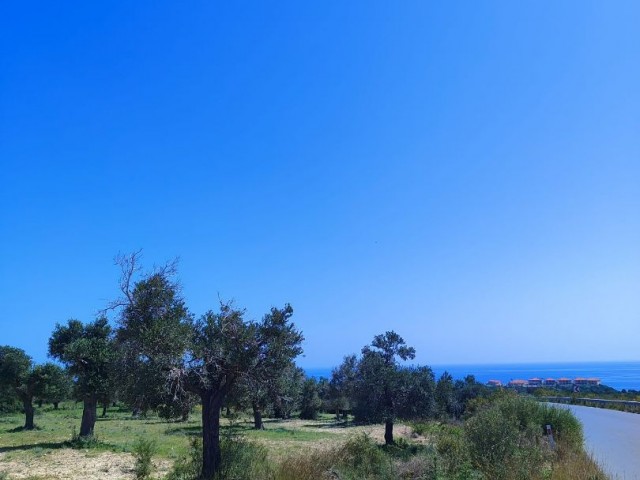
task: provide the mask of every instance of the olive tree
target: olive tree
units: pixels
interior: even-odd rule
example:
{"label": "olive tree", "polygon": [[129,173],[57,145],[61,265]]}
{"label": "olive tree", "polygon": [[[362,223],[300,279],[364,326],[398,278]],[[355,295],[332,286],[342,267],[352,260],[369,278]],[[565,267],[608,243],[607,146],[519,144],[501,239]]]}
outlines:
{"label": "olive tree", "polygon": [[201,479],[212,480],[221,467],[220,434],[220,412],[226,398],[237,383],[250,374],[265,381],[270,377],[275,376],[297,356],[301,353],[302,335],[290,321],[293,311],[290,304],[281,309],[273,308],[259,323],[245,320],[245,311],[221,302],[219,312],[209,311],[192,324],[192,338],[184,363],[172,371],[176,389],[186,389],[199,395],[202,403],[203,455]]}
{"label": "olive tree", "polygon": [[46,363],[40,367],[41,374],[44,381],[42,390],[38,393],[38,401],[44,401],[52,404],[57,411],[59,403],[63,400],[70,398],[72,389],[72,380],[66,371],[58,365],[51,363]]}
{"label": "olive tree", "polygon": [[78,399],[83,401],[83,412],[80,430],[80,437],[93,436],[96,419],[98,400],[107,396],[112,385],[111,380],[113,374],[115,353],[112,330],[107,321],[106,317],[100,317],[93,322],[86,324],[74,319],[68,321],[66,325],[57,324],[49,341],[49,355],[63,363],[76,381],[76,392]]}
{"label": "olive tree", "polygon": [[35,428],[34,421],[34,412],[33,401],[34,397],[41,394],[45,386],[46,378],[43,374],[43,366],[34,366],[31,358],[21,349],[9,346],[0,346],[0,386],[5,388],[17,396],[22,403],[25,415],[25,419],[24,430],[31,430]]}
{"label": "olive tree", "polygon": [[410,368],[401,365],[399,362],[415,358],[415,349],[408,347],[402,337],[393,331],[389,331],[384,334],[376,335],[371,344],[362,348],[362,357],[358,360],[353,390],[355,420],[371,422],[385,422],[385,444],[394,444],[393,431],[394,422],[398,418],[406,418],[427,417],[433,414],[434,406],[434,379],[432,370],[427,367]]}

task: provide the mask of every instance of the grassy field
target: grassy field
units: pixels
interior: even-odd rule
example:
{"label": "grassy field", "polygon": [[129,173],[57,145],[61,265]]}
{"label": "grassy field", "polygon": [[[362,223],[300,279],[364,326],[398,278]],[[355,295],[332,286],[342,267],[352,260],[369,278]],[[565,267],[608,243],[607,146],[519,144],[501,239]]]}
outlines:
{"label": "grassy field", "polygon": [[[338,422],[330,415],[325,415],[315,421],[266,419],[265,430],[254,431],[249,416],[223,421],[223,434],[233,432],[262,447],[271,472],[267,478],[273,480],[307,480],[337,478],[349,480],[368,479],[478,479],[489,480],[492,476],[463,475],[459,468],[461,462],[470,462],[466,450],[461,450],[462,426],[432,421],[412,426],[396,425],[395,436],[400,446],[390,450],[382,448],[384,429],[382,425],[356,426],[349,422]],[[201,434],[199,411],[195,411],[188,422],[166,422],[154,416],[133,419],[129,410],[111,409],[105,418],[99,418],[95,428],[97,442],[86,447],[70,441],[79,427],[82,409],[80,404],[67,403],[57,410],[46,407],[36,411],[36,430],[24,432],[21,428],[25,418],[19,414],[0,416],[0,479],[59,480],[96,480],[100,479],[121,480],[134,478],[134,446],[141,438],[154,440],[157,449],[153,462],[155,467],[154,478],[163,478],[178,460],[189,455],[191,440]],[[547,459],[539,462],[533,468],[539,475],[512,478],[531,478],[547,480],[598,480],[606,478],[590,458],[578,449],[557,457],[552,466]],[[337,477],[326,473],[335,471],[336,466],[343,471]],[[259,474],[250,478],[264,478]]]}
{"label": "grassy field", "polygon": [[[79,428],[82,411],[82,404],[61,404],[59,411],[48,407],[37,409],[35,420],[38,429],[23,432],[24,415],[13,414],[0,417],[0,471],[10,474],[12,478],[52,479],[132,478],[133,459],[131,455],[135,442],[140,438],[154,439],[157,447],[155,462],[159,475],[167,471],[175,460],[188,454],[190,447],[190,438],[201,435],[200,411],[195,411],[187,422],[167,422],[154,416],[133,419],[130,410],[110,409],[105,418],[99,418],[95,427],[97,443],[89,448],[73,448],[70,441]],[[231,421],[223,421],[223,432],[231,430],[266,446],[269,457],[276,461],[284,456],[330,447],[352,435],[364,432],[380,443],[383,437],[383,426],[349,426],[343,422],[336,422],[332,415],[325,415],[316,421],[294,419],[290,420],[265,419],[265,430],[255,431],[250,417],[241,417]],[[410,437],[411,431],[406,427],[401,426],[397,429],[400,436]]]}

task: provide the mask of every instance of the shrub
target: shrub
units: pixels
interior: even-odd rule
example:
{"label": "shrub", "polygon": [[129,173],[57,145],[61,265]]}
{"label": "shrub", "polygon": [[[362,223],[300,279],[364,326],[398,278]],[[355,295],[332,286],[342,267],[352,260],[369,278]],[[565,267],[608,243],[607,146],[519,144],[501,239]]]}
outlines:
{"label": "shrub", "polygon": [[338,478],[353,479],[382,478],[392,478],[392,464],[390,460],[383,451],[368,435],[363,433],[348,439],[338,453],[340,464],[336,469],[343,473]]}
{"label": "shrub", "polygon": [[149,478],[152,472],[153,468],[152,460],[153,456],[158,450],[154,441],[140,437],[135,443],[133,447],[133,455],[135,459],[134,472],[135,478],[138,480],[145,480]]}
{"label": "shrub", "polygon": [[200,477],[202,461],[202,448],[200,440],[197,438],[192,438],[190,444],[190,451],[187,456],[183,456],[177,459],[172,468],[165,478],[165,480],[194,480]]}
{"label": "shrub", "polygon": [[221,439],[221,469],[218,473],[217,478],[221,480],[243,480],[266,479],[271,475],[271,469],[267,460],[267,452],[264,446],[249,441],[241,436],[226,436]]}
{"label": "shrub", "polygon": [[438,439],[436,445],[439,461],[438,460],[439,470],[449,477],[455,477],[471,471],[470,455],[468,446],[466,440],[462,435],[454,433],[443,433]]}
{"label": "shrub", "polygon": [[468,442],[470,458],[474,465],[484,472],[491,478],[497,479],[504,478],[506,471],[506,461],[513,456],[518,446],[519,432],[513,418],[505,417],[498,408],[489,408],[478,413],[465,423],[465,437]]}
{"label": "shrub", "polygon": [[582,426],[578,419],[568,410],[563,408],[554,407],[542,404],[540,405],[542,412],[542,425],[551,425],[554,432],[555,438],[558,443],[565,447],[576,451],[582,449],[584,439]]}
{"label": "shrub", "polygon": [[[268,479],[272,477],[272,471],[267,459],[267,453],[264,447],[251,442],[240,436],[228,435],[221,439],[221,468],[217,474],[216,479],[221,480],[241,480]],[[165,480],[195,480],[200,477],[202,461],[202,445],[198,439],[193,439],[191,443],[191,450],[190,454],[177,460],[169,474],[165,478]]]}

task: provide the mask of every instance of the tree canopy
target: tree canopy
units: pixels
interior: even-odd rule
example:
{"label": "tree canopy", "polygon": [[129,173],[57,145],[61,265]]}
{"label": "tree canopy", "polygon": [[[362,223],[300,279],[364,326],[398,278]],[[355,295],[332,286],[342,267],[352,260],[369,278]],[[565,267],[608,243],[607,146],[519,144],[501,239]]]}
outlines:
{"label": "tree canopy", "polygon": [[44,390],[47,380],[44,374],[44,367],[40,366],[34,366],[31,358],[21,349],[9,346],[0,346],[0,386],[12,391],[18,398],[22,402],[25,414],[25,419],[24,430],[30,430],[35,428],[34,421],[34,415],[33,398],[38,395],[41,395]]}
{"label": "tree canopy", "polygon": [[111,379],[114,373],[115,352],[112,331],[106,317],[100,317],[93,322],[86,324],[74,319],[68,321],[66,325],[57,324],[49,341],[49,352],[50,356],[59,360],[66,366],[76,382],[76,393],[78,397],[84,404],[83,415],[80,430],[80,436],[89,436],[93,435],[96,418],[97,401],[102,397],[109,395],[111,387]]}

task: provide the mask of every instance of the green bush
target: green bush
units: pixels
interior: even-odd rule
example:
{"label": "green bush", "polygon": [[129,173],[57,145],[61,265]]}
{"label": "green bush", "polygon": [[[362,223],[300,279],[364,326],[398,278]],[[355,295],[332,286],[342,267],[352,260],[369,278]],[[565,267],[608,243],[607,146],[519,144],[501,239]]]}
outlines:
{"label": "green bush", "polygon": [[165,480],[195,480],[199,478],[201,473],[202,459],[202,446],[200,440],[197,438],[192,438],[190,444],[190,451],[188,455],[178,458],[174,464],[170,472],[166,475]]}
{"label": "green bush", "polygon": [[133,455],[135,459],[134,472],[136,480],[145,480],[150,478],[153,468],[152,460],[153,456],[157,451],[156,443],[152,440],[150,440],[140,437],[133,446]]}
{"label": "green bush", "polygon": [[468,443],[470,459],[474,465],[493,479],[502,479],[506,474],[506,463],[514,454],[518,447],[519,433],[517,425],[513,418],[505,417],[498,408],[491,408],[480,411],[465,423],[465,437]]}
{"label": "green bush", "polygon": [[438,454],[438,460],[439,470],[449,478],[461,477],[471,472],[471,465],[469,449],[468,445],[464,436],[454,433],[443,433],[438,439],[436,443],[436,450]]}
{"label": "green bush", "polygon": [[367,435],[363,434],[352,437],[344,444],[339,453],[340,463],[336,468],[341,474],[338,478],[345,479],[357,479],[382,478],[380,479],[392,478],[392,463],[390,459],[378,445]]}
{"label": "green bush", "polygon": [[267,452],[265,447],[250,441],[241,436],[229,436],[221,438],[221,469],[216,477],[220,480],[243,480],[266,479],[271,476],[271,469],[267,459]]}
{"label": "green bush", "polygon": [[[221,438],[221,468],[216,476],[216,480],[243,480],[268,479],[272,477],[272,470],[267,459],[267,453],[264,447],[247,440],[241,436],[229,435]],[[191,450],[190,454],[177,460],[165,480],[195,480],[200,477],[202,461],[202,445],[198,439],[193,439],[191,445]]]}
{"label": "green bush", "polygon": [[553,430],[556,441],[563,446],[576,451],[582,449],[584,440],[582,426],[578,419],[567,409],[554,407],[545,404],[541,404],[542,414],[542,426],[551,425]]}

